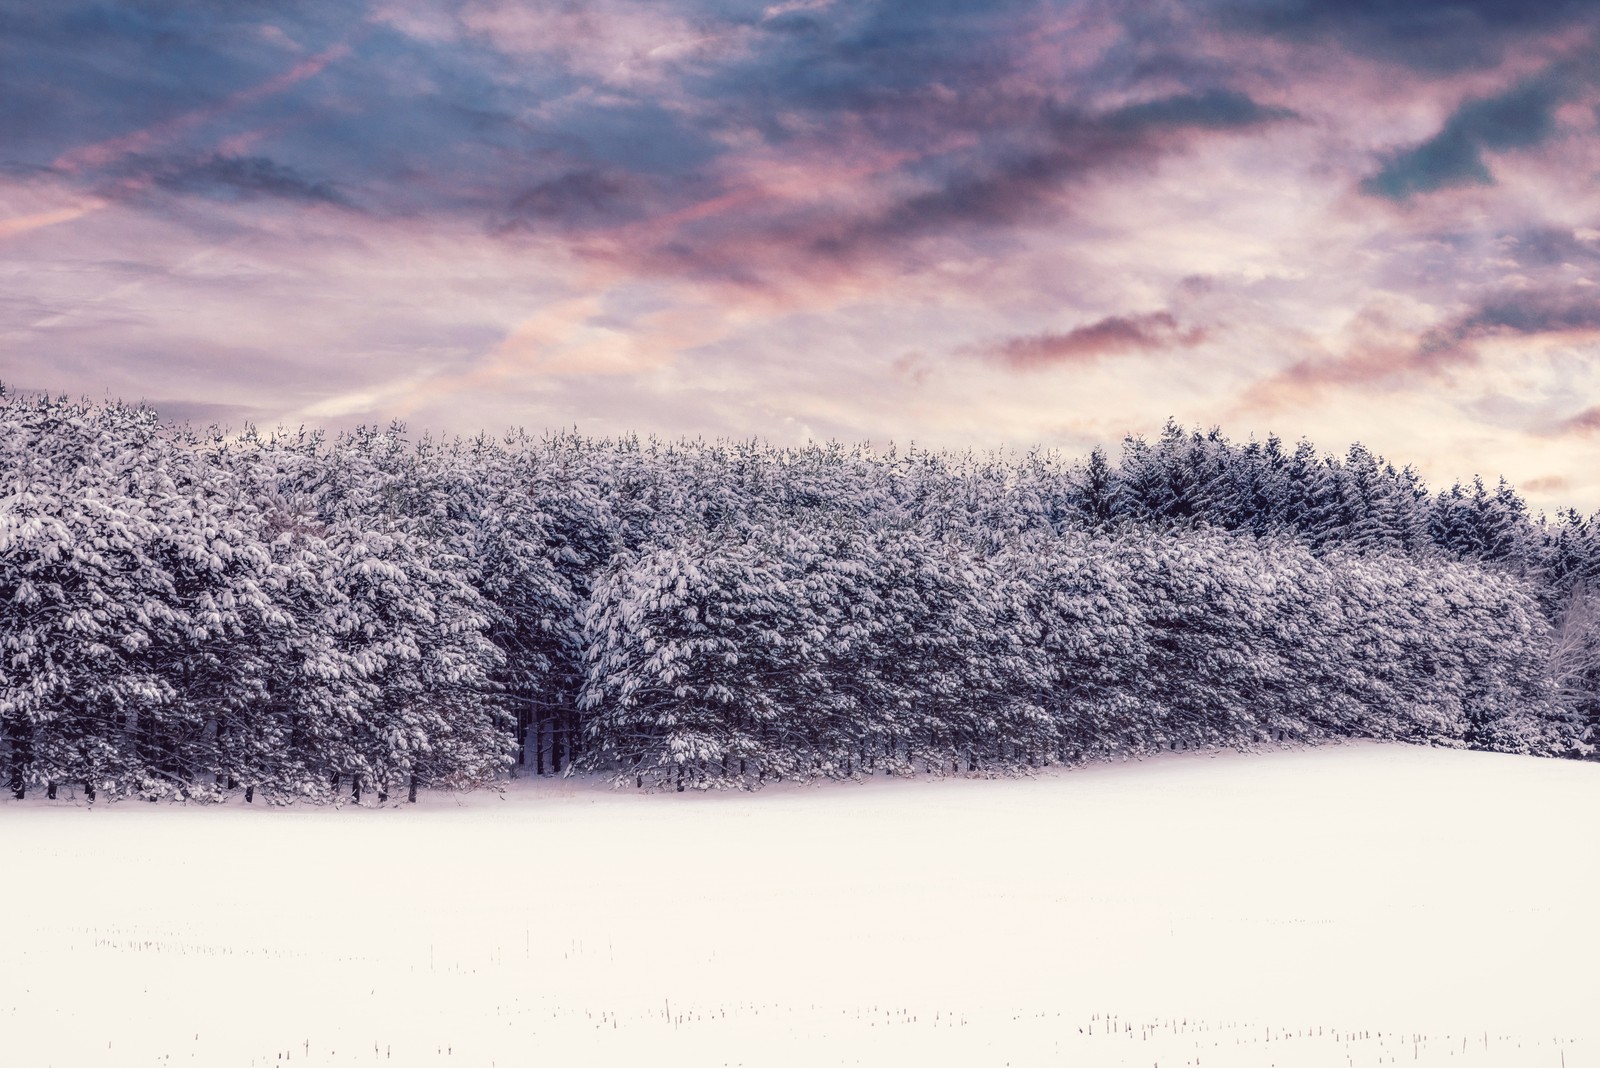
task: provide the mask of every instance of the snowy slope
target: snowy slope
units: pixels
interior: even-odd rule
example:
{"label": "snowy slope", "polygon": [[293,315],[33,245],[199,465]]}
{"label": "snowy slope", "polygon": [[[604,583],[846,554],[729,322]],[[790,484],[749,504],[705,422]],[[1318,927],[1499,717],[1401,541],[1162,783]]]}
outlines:
{"label": "snowy slope", "polygon": [[1392,745],[1358,744],[1267,754],[1182,755],[1015,780],[882,781],[703,796],[614,792],[594,780],[516,783],[504,795],[438,796],[380,810],[282,809],[0,802],[0,1063],[22,1066],[246,1065],[821,1064],[1344,1066],[1374,1064],[1600,1067],[1593,815],[1600,810],[1600,765]]}

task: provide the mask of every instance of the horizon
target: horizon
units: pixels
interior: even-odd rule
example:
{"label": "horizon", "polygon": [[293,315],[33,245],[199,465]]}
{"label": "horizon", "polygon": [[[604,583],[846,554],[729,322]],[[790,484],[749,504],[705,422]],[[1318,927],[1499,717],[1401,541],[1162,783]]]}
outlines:
{"label": "horizon", "polygon": [[[204,423],[165,416],[157,406],[143,400],[72,398],[42,390],[15,389],[0,380],[0,400],[13,395],[88,405],[122,405],[152,412],[166,427],[200,433],[211,431],[228,440],[253,432],[267,437],[292,433],[339,434],[363,429],[396,431],[409,440],[463,443],[482,437],[501,443],[521,436],[536,441],[569,436],[601,444],[617,443],[630,438],[653,444],[717,446],[751,444],[781,451],[836,446],[878,459],[905,452],[1006,460],[1040,453],[1075,464],[1084,460],[1097,448],[1115,465],[1120,462],[1124,441],[1159,439],[1160,434],[1128,434],[1124,439],[1075,452],[1064,446],[1033,443],[951,446],[930,445],[916,440],[815,438],[793,441],[774,440],[755,432],[743,435],[671,434],[626,430],[591,435],[578,426],[532,428],[512,425],[498,430],[451,431],[412,427],[403,420],[337,425],[280,423],[269,426],[246,421],[237,427],[224,423]],[[1372,450],[1373,458],[1396,471],[1416,470],[1432,498],[1449,492],[1452,487],[1471,488],[1476,481],[1491,489],[1503,482],[1530,507],[1529,518],[1540,521],[1553,519],[1570,511],[1587,518],[1592,514],[1567,502],[1549,506],[1535,500],[1509,477],[1496,472],[1460,474],[1443,481],[1430,478],[1413,463]],[[1269,431],[1263,436],[1232,437],[1223,426],[1183,425],[1170,416],[1162,425],[1175,424],[1186,436],[1220,434],[1223,441],[1233,446],[1276,440],[1290,452],[1303,441],[1313,447],[1319,459],[1343,462],[1352,448],[1365,448],[1364,442],[1352,442],[1348,449],[1334,450],[1304,435],[1293,437]]]}
{"label": "horizon", "polygon": [[[901,441],[866,438],[808,438],[802,441],[775,441],[759,434],[710,436],[685,432],[676,435],[628,430],[591,436],[579,427],[508,427],[497,430],[479,428],[473,432],[439,432],[425,427],[416,432],[402,419],[383,424],[351,424],[338,427],[314,424],[240,425],[195,422],[163,416],[156,404],[112,398],[100,402],[82,396],[66,403],[91,404],[122,404],[152,412],[167,427],[203,432],[211,430],[228,439],[256,431],[267,437],[281,433],[341,433],[368,428],[387,430],[394,428],[411,440],[456,443],[482,437],[492,441],[506,441],[519,436],[541,441],[568,435],[606,445],[631,438],[661,444],[705,444],[713,448],[727,444],[758,444],[774,450],[839,447],[877,459],[898,454],[903,443],[907,452],[933,452],[939,456],[1015,459],[1039,452],[1073,464],[1089,458],[1092,449],[1100,449],[1115,466],[1122,455],[1123,441],[1092,446],[1080,452],[1044,443],[953,446],[929,446],[916,440]],[[1476,472],[1439,481],[1418,472],[1424,487],[1435,498],[1455,487],[1468,488],[1478,480],[1488,489],[1503,483],[1529,505],[1532,520],[1553,520],[1567,511],[1589,518],[1590,512],[1570,504],[1540,505],[1504,474]],[[1296,446],[1303,441],[1316,450],[1318,459],[1343,461],[1351,449],[1330,449],[1304,435],[1293,438],[1273,432],[1234,439],[1224,427],[1178,424],[1185,436],[1221,433],[1222,440],[1235,446],[1275,440],[1284,446]],[[0,381],[0,401],[8,394],[52,400],[57,397],[46,390],[17,390]],[[1374,460],[1399,472],[1419,469],[1413,464],[1373,451]],[[1155,435],[1130,435],[1124,439],[1148,441]],[[1349,448],[1365,448],[1365,444],[1354,440]],[[1176,420],[1169,416],[1163,426]]]}

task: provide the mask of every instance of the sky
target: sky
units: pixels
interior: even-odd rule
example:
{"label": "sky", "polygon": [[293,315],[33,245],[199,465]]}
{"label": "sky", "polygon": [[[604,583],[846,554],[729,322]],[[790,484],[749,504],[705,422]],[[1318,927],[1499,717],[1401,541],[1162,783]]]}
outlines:
{"label": "sky", "polygon": [[1598,0],[782,0],[764,5],[723,0],[200,0],[136,3],[0,0],[0,378],[9,388],[148,402],[172,419],[235,426],[387,424],[445,433],[577,427],[583,433],[893,442],[942,447],[1085,450],[1177,421],[1242,439],[1274,433],[1340,451],[1356,440],[1438,483],[1507,475],[1538,508],[1600,508],[1600,8]]}

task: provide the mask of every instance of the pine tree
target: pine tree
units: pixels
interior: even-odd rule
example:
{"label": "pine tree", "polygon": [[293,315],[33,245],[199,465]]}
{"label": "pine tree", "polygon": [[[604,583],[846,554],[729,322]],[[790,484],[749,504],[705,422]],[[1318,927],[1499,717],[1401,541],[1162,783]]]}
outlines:
{"label": "pine tree", "polygon": [[1126,500],[1117,473],[1112,467],[1103,449],[1096,445],[1082,465],[1073,471],[1070,477],[1073,490],[1072,511],[1077,525],[1090,530],[1104,530],[1110,528],[1126,510]]}
{"label": "pine tree", "polygon": [[1117,467],[1098,449],[1076,466],[1040,450],[1023,456],[731,442],[596,441],[573,434],[412,442],[398,425],[329,437],[313,432],[189,432],[142,409],[0,393],[0,748],[4,785],[15,795],[79,784],[98,798],[254,799],[327,801],[493,782],[516,759],[686,788],[883,771],[989,771],[1170,747],[1355,734],[1531,753],[1588,752],[1599,705],[1590,591],[1600,582],[1598,523],[1572,512],[1536,522],[1508,483],[1458,485],[1432,498],[1419,477],[1356,445],[1337,461],[1303,441],[1288,455],[1276,437],[1242,446],[1168,422],[1155,446],[1129,437]]}

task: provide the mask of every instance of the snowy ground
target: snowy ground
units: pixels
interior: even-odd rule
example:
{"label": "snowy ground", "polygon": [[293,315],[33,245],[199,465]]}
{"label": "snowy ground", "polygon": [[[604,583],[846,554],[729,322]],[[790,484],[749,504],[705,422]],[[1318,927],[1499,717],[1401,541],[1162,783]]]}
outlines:
{"label": "snowy ground", "polygon": [[533,1064],[790,1065],[1354,1066],[1384,1064],[1592,1068],[1600,1067],[1600,927],[1595,922],[1600,765],[1373,744],[1260,754],[1184,755],[1007,781],[881,781],[712,796],[616,793],[593,781],[518,782],[505,795],[431,796],[412,807],[288,810],[0,801],[0,1063],[22,1067],[167,1065],[519,1066]]}

